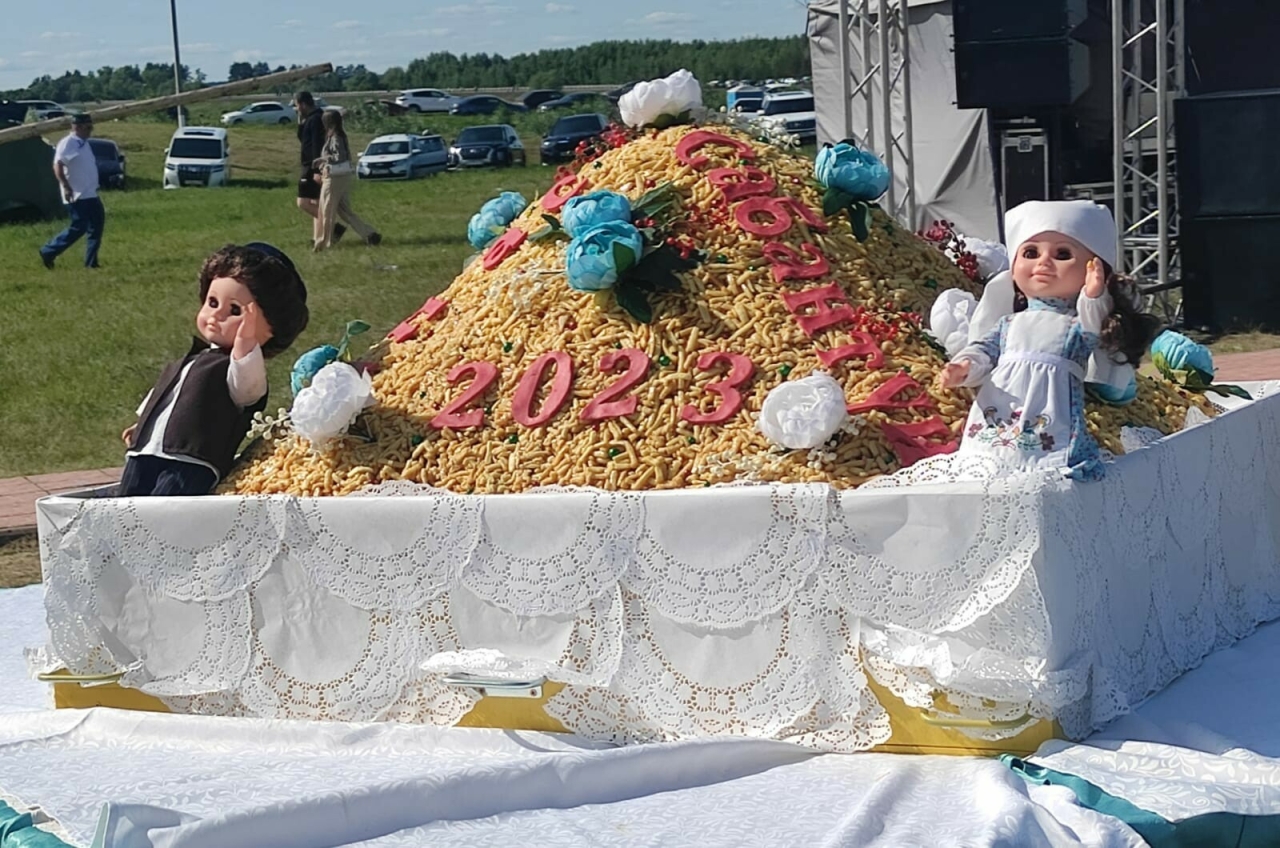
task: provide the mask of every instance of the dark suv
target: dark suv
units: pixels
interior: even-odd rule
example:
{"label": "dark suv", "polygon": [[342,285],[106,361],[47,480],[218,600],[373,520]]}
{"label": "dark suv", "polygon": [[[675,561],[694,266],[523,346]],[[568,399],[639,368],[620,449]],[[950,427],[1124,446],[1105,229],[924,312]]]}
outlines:
{"label": "dark suv", "polygon": [[125,185],[126,171],[125,172],[126,157],[120,150],[116,142],[103,138],[93,138],[88,141],[95,157],[97,167],[100,186],[123,189]]}
{"label": "dark suv", "polygon": [[541,163],[547,164],[574,159],[575,150],[579,143],[600,137],[608,125],[608,120],[603,114],[591,113],[567,116],[559,118],[548,133],[543,137],[540,148]]}
{"label": "dark suv", "polygon": [[527,165],[526,152],[516,130],[511,125],[502,124],[469,127],[462,130],[449,150],[449,166],[454,167]]}

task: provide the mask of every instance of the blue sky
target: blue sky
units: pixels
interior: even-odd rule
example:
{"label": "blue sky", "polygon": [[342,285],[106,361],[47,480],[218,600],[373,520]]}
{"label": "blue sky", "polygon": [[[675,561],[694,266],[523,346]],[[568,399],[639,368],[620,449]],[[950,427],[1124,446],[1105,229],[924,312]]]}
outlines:
{"label": "blue sky", "polygon": [[[374,0],[364,3],[347,0],[177,0],[182,63],[203,69],[210,79],[224,79],[231,61],[265,61],[271,64],[361,64],[377,72],[432,52],[513,54],[608,39],[670,38],[679,40],[803,34],[806,13],[802,0],[474,0]],[[168,1],[164,0],[16,0],[5,2],[0,33],[0,90],[23,87],[39,75],[157,61],[173,61]]]}

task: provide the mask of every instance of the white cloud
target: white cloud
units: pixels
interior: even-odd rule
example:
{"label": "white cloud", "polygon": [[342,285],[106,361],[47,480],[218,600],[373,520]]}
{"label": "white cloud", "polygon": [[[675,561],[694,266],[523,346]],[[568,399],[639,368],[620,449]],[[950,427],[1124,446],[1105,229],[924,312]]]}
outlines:
{"label": "white cloud", "polygon": [[397,31],[383,34],[383,37],[396,38],[421,37],[443,37],[451,34],[454,31],[450,28],[438,27],[401,31]]}
{"label": "white cloud", "polygon": [[[452,15],[489,15],[516,11],[513,6],[499,4],[490,0],[476,0],[476,2],[468,3],[460,3],[442,7],[436,10],[437,14]],[[484,25],[492,25],[499,22],[486,20]]]}
{"label": "white cloud", "polygon": [[341,20],[332,24],[332,28],[337,29],[352,29],[361,27],[362,23],[357,20]]}
{"label": "white cloud", "polygon": [[573,6],[552,2],[548,2],[545,7],[545,11],[552,14],[561,13],[567,13],[575,11],[575,7]]}
{"label": "white cloud", "polygon": [[231,54],[232,61],[236,62],[255,61],[262,60],[266,54],[260,50],[237,50]]}
{"label": "white cloud", "polygon": [[49,31],[41,32],[40,38],[45,39],[66,39],[83,37],[81,33],[77,32],[59,31],[61,32]]}
{"label": "white cloud", "polygon": [[2,58],[0,58],[0,69],[9,65],[8,61]]}
{"label": "white cloud", "polygon": [[47,55],[41,51],[24,51],[18,55],[23,58],[37,58]]}
{"label": "white cloud", "polygon": [[551,44],[564,44],[573,42],[577,40],[572,36],[557,34],[547,36],[544,40],[545,42]]}
{"label": "white cloud", "polygon": [[657,11],[645,15],[641,20],[642,22],[654,25],[662,25],[691,22],[697,20],[696,16],[688,13],[661,11]]}
{"label": "white cloud", "polygon": [[181,51],[185,53],[200,53],[217,52],[221,49],[217,44],[206,42],[196,42],[198,43],[184,44],[181,45]]}
{"label": "white cloud", "polygon": [[306,26],[306,22],[299,19],[288,19],[277,25],[282,28],[300,28]]}

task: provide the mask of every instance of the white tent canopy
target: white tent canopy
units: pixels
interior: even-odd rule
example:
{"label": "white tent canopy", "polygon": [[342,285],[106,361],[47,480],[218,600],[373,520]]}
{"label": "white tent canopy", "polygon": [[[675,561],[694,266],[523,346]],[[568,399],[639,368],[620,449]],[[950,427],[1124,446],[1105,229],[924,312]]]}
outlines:
{"label": "white tent canopy", "polygon": [[[938,219],[953,221],[959,231],[978,238],[995,239],[999,237],[999,209],[986,110],[966,110],[955,107],[956,97],[951,0],[892,0],[891,5],[906,1],[911,104],[905,104],[900,85],[891,89],[894,136],[904,133],[908,112],[912,123],[913,143],[909,154],[914,167],[915,220],[908,223],[917,230]],[[855,91],[864,69],[879,62],[878,45],[873,39],[867,56],[863,56],[861,40],[846,34],[850,67],[842,68],[839,4],[847,1],[851,15],[857,15],[861,0],[809,0],[808,21],[819,143],[840,141],[850,126],[856,136],[865,137],[867,128],[862,96],[845,103],[841,75],[850,74]],[[900,160],[894,162],[896,196],[906,196],[908,170]],[[883,80],[877,73],[867,88],[875,104],[884,103]],[[889,43],[895,66],[902,47],[895,36]],[[883,136],[875,140],[876,153],[884,154]]]}

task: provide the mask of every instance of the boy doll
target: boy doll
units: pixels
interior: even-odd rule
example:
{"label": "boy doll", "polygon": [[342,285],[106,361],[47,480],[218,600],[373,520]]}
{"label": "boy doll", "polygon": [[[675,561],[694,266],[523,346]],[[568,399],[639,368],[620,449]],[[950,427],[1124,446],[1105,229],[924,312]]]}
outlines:
{"label": "boy doll", "polygon": [[287,349],[308,324],[307,289],[288,256],[265,242],[224,246],[206,259],[199,276],[201,305],[196,316],[197,337],[185,358],[168,364],[138,409],[138,421],[121,434],[129,450],[117,496],[208,494],[228,471],[257,411],[265,410],[268,386],[264,360]]}

